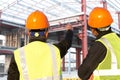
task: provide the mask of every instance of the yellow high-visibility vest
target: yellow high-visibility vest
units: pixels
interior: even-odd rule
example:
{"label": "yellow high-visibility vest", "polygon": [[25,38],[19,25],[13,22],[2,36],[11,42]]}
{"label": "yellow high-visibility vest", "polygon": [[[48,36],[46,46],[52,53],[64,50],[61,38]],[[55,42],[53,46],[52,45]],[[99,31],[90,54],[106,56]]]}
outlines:
{"label": "yellow high-visibility vest", "polygon": [[100,63],[98,67],[94,72],[94,80],[120,80],[120,57],[119,59],[120,55],[120,39],[115,33],[112,33],[108,34],[104,36],[98,40],[96,41],[99,41],[104,44],[107,49],[107,53],[105,59]]}
{"label": "yellow high-visibility vest", "polygon": [[60,52],[58,48],[51,44],[38,41],[34,41],[23,47],[14,51],[15,59],[20,75],[20,79],[18,80],[60,80],[60,76],[61,64]]}

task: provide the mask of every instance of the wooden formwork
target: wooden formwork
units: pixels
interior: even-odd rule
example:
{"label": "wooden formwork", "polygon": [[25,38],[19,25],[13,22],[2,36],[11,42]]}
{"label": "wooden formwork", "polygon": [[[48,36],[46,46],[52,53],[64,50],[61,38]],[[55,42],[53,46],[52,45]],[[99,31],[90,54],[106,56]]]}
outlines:
{"label": "wooden formwork", "polygon": [[6,46],[13,47],[17,47],[15,48],[20,47],[21,41],[21,39],[24,39],[24,43],[25,41],[24,46],[26,44],[28,40],[26,40],[27,38],[26,39],[27,36],[24,29],[16,29],[16,30],[9,32],[11,31],[6,31],[6,33],[4,33],[6,37]]}

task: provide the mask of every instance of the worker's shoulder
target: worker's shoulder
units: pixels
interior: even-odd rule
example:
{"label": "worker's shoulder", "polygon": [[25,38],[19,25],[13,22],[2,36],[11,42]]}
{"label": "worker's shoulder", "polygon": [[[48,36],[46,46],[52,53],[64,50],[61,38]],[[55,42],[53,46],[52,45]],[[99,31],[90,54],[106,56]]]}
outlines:
{"label": "worker's shoulder", "polygon": [[105,47],[103,43],[97,40],[98,41],[93,42],[90,46],[90,47],[95,48],[102,48],[100,47],[104,48]]}
{"label": "worker's shoulder", "polygon": [[120,39],[120,34],[118,34],[117,35]]}

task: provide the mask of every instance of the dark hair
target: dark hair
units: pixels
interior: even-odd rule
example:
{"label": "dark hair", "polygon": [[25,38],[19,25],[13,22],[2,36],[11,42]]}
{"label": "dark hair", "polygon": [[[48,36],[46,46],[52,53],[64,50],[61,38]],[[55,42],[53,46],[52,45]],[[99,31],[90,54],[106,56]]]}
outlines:
{"label": "dark hair", "polygon": [[38,41],[46,42],[47,39],[45,35],[43,36],[36,37],[34,36],[30,36],[29,42]]}

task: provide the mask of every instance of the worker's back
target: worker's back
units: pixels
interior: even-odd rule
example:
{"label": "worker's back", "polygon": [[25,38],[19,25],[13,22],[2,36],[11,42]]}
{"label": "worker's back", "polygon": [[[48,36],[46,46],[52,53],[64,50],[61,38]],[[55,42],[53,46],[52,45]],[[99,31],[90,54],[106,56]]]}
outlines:
{"label": "worker's back", "polygon": [[[60,62],[61,62],[59,50],[54,46],[50,44],[38,41],[33,41],[35,42],[32,42],[27,45],[26,46],[19,49],[18,49],[14,52],[15,54],[15,59],[18,66],[18,68],[20,72],[20,74],[28,74],[24,77],[29,76],[28,78],[31,80],[43,79],[48,80],[56,80],[53,77],[55,76],[56,78],[56,75],[58,80],[60,79],[58,78],[60,74]],[[23,80],[24,76],[22,75],[20,77],[21,79],[19,80]],[[21,67],[22,63],[24,66],[25,67]],[[20,49],[21,49],[23,48],[23,50],[21,50],[22,52],[21,51],[20,53]],[[24,72],[24,68],[28,70],[26,70]],[[22,62],[27,62],[25,63]],[[25,78],[24,80],[26,80]],[[23,52],[24,51],[24,54]]]}

